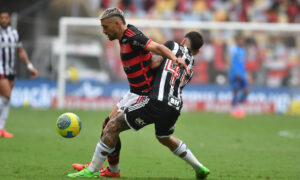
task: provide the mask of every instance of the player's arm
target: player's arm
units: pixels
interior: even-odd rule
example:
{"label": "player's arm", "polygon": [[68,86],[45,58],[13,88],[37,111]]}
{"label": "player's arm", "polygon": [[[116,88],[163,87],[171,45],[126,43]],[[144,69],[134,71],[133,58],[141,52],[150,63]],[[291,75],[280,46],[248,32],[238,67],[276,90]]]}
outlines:
{"label": "player's arm", "polygon": [[163,60],[163,57],[159,55],[152,55],[150,66],[151,69],[155,69],[159,67]]}
{"label": "player's arm", "polygon": [[175,65],[180,67],[181,68],[185,66],[185,64],[184,60],[180,57],[176,57],[172,52],[172,51],[165,46],[161,44],[157,43],[153,41],[151,41],[145,48],[145,50],[150,51],[162,56],[171,60],[173,60]]}
{"label": "player's arm", "polygon": [[28,57],[27,53],[23,47],[19,47],[18,50],[18,56],[22,63],[24,63],[27,67],[28,70],[31,74],[33,78],[36,78],[38,73],[38,72],[30,61]]}

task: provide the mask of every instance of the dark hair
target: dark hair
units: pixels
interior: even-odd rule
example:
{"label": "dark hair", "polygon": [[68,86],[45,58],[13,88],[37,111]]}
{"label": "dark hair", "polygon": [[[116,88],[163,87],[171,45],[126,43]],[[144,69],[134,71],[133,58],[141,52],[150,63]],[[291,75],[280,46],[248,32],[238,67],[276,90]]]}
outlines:
{"label": "dark hair", "polygon": [[11,13],[9,9],[5,7],[1,8],[0,9],[0,14],[5,13],[9,13],[7,14],[11,15]]}
{"label": "dark hair", "polygon": [[124,12],[118,8],[108,8],[103,12],[101,12],[103,13],[99,16],[100,20],[113,17],[117,17],[120,18],[123,24],[127,24],[126,23],[124,16]]}
{"label": "dark hair", "polygon": [[194,50],[198,50],[202,47],[204,43],[202,35],[198,32],[193,31],[188,33],[184,36],[189,39],[191,44],[191,49]]}

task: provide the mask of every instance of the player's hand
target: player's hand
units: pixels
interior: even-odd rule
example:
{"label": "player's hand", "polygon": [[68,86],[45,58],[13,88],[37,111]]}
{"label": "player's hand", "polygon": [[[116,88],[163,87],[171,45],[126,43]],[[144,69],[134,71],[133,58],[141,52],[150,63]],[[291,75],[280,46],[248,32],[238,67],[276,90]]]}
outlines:
{"label": "player's hand", "polygon": [[180,68],[184,68],[182,67],[186,66],[185,61],[180,57],[179,57],[174,60],[174,64]]}
{"label": "player's hand", "polygon": [[181,68],[185,68],[186,73],[189,75],[190,75],[190,72],[184,60],[179,56],[179,57],[175,59],[174,64],[179,67]]}
{"label": "player's hand", "polygon": [[33,68],[31,68],[27,70],[30,72],[30,73],[33,79],[35,79],[37,77],[38,73],[37,69]]}

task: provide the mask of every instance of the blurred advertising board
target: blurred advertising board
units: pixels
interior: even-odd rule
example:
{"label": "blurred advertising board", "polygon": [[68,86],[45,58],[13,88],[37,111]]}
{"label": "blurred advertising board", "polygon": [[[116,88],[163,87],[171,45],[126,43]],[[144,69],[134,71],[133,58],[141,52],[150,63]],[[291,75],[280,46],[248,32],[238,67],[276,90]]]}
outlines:
{"label": "blurred advertising board", "polygon": [[[67,83],[66,89],[65,108],[70,109],[92,109],[96,110],[111,109],[125,93],[130,89],[126,82],[110,83],[103,83],[90,80],[86,80],[75,83]],[[300,88],[295,88],[293,89],[284,87],[280,88],[252,87],[247,101],[243,106],[248,113],[260,114],[269,113],[282,113],[292,112],[292,114],[299,114],[300,109],[298,110],[300,99]],[[225,112],[229,112],[231,109],[231,101],[232,95],[229,86],[205,85],[191,84],[184,88],[183,95],[184,105],[182,110],[186,111]],[[57,85],[56,81],[46,80],[42,79],[36,80],[23,80],[17,79],[12,93],[11,104],[14,107],[50,108],[55,108],[57,101],[56,97],[57,91]]]}

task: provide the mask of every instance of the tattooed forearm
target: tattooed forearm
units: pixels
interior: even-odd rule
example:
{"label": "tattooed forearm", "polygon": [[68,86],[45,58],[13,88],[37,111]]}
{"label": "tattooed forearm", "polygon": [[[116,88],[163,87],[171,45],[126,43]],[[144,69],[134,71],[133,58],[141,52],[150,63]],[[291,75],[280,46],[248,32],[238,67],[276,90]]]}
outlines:
{"label": "tattooed forearm", "polygon": [[129,128],[125,120],[124,113],[122,112],[120,112],[109,121],[105,128],[103,132],[103,137],[102,135],[101,141],[110,147],[115,147],[116,143],[117,143],[120,132],[129,129]]}

